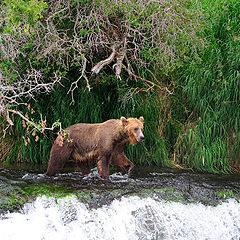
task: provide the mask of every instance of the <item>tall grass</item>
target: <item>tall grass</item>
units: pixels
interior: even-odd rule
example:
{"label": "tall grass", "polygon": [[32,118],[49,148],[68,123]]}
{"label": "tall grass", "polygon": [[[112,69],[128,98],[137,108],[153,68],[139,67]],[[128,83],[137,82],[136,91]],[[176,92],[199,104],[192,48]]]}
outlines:
{"label": "tall grass", "polygon": [[207,45],[200,55],[199,61],[185,67],[181,79],[184,92],[189,97],[189,108],[195,115],[195,122],[190,121],[181,134],[176,145],[176,149],[179,163],[200,171],[219,172],[230,172],[234,170],[238,170],[240,166],[239,138],[240,120],[240,27],[240,2],[236,1],[220,1],[220,0],[211,5],[212,1],[200,1],[202,7],[204,11],[209,28],[205,30],[204,36],[207,41]]}

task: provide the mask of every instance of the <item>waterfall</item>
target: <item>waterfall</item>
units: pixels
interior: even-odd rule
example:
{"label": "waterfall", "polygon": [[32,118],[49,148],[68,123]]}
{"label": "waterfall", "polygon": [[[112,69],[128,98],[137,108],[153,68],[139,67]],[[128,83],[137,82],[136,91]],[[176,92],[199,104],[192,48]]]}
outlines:
{"label": "waterfall", "polygon": [[18,239],[31,240],[72,240],[76,239],[85,240],[96,239],[113,240],[141,239],[145,240],[150,239],[171,239],[175,240],[180,239],[185,240],[198,239],[196,240],[207,239],[215,240],[239,239],[240,233],[240,204],[235,200],[231,199],[216,206],[208,206],[198,203],[185,204],[177,202],[169,202],[150,198],[128,197],[124,197],[114,200],[111,204],[96,208],[91,209],[86,205],[82,203],[74,196],[70,196],[58,199],[43,196],[37,198],[34,202],[25,204],[24,208],[19,212],[5,214],[0,217],[0,236],[1,240],[14,240]]}

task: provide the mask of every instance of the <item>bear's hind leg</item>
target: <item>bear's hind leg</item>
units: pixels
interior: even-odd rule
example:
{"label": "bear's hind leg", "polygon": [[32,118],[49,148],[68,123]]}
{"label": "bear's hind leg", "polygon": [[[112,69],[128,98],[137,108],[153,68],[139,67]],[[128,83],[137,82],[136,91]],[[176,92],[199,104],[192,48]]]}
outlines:
{"label": "bear's hind leg", "polygon": [[72,148],[69,147],[67,143],[64,143],[63,146],[60,146],[55,142],[52,147],[50,154],[50,158],[46,175],[51,176],[58,172],[63,168],[65,164],[69,159],[72,152]]}

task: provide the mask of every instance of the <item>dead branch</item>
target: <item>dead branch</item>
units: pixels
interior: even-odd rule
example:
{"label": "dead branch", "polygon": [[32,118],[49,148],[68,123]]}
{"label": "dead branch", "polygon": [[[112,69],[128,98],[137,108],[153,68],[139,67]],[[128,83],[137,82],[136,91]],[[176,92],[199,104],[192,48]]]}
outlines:
{"label": "dead branch", "polygon": [[96,73],[94,74],[98,74],[102,68],[106,65],[110,64],[113,61],[116,54],[115,46],[113,46],[112,52],[110,56],[106,59],[101,61],[94,66],[91,70],[93,74]]}
{"label": "dead branch", "polygon": [[72,99],[71,104],[74,104],[75,103],[73,94],[75,89],[78,88],[78,83],[83,77],[86,81],[87,87],[90,92],[91,88],[91,85],[90,87],[89,81],[86,75],[86,73],[87,59],[83,56],[82,55],[83,61],[83,68],[82,66],[81,74],[77,80],[72,83],[68,91],[68,95],[71,91],[71,97]]}
{"label": "dead branch", "polygon": [[29,126],[33,129],[31,130],[36,130],[40,132],[40,133],[44,133],[46,130],[53,131],[57,126],[60,130],[58,131],[62,131],[62,129],[61,122],[54,122],[51,127],[46,127],[46,119],[44,122],[41,115],[41,120],[39,124],[36,123],[32,121],[21,113],[20,111],[9,109],[7,109],[8,117],[7,115],[8,120],[7,120],[11,126],[14,125],[12,120],[10,119],[9,114],[10,113],[11,113],[15,114],[19,116],[24,120],[25,120],[28,125]]}
{"label": "dead branch", "polygon": [[121,53],[117,53],[116,60],[116,64],[113,65],[113,69],[115,69],[115,71],[117,78],[120,78],[120,76],[122,69],[122,63],[124,59],[125,55],[124,52],[119,52]]}
{"label": "dead branch", "polygon": [[[148,88],[148,90],[152,89],[153,87],[157,87],[158,89],[162,91],[165,91],[169,94],[167,95],[171,95],[174,93],[172,92],[166,87],[162,87],[157,84],[156,84],[151,81],[138,76],[131,71],[124,65],[122,65],[128,73],[128,74],[133,76],[135,79],[139,79],[145,83],[146,85],[147,83]],[[150,83],[152,87],[149,87],[148,83],[149,85]]]}

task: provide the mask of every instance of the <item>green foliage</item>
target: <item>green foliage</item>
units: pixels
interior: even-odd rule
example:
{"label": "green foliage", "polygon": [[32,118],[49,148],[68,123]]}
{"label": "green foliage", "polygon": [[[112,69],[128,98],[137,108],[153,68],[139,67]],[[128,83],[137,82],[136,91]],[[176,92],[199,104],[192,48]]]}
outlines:
{"label": "green foliage", "polygon": [[43,11],[47,8],[47,3],[42,0],[4,0],[3,3],[4,9],[2,9],[6,12],[7,18],[6,24],[4,28],[7,32],[9,32],[13,31],[13,28],[17,28],[22,24],[24,24],[24,27],[25,31],[29,31],[31,27],[35,27],[38,20],[43,17],[42,15]]}
{"label": "green foliage", "polygon": [[240,76],[239,72],[240,60],[240,46],[239,42],[240,30],[235,26],[239,26],[240,3],[236,1],[218,1],[212,6],[206,4],[206,1],[201,1],[207,17],[206,21],[209,25],[203,36],[208,40],[208,44],[201,53],[199,61],[192,64],[184,68],[182,79],[182,85],[185,93],[189,98],[190,102],[189,106],[192,111],[198,114],[199,118],[194,125],[189,124],[188,131],[181,135],[177,146],[176,147],[179,151],[180,162],[198,170],[213,172],[228,172],[239,168],[239,145],[240,113],[239,109],[240,91]]}

